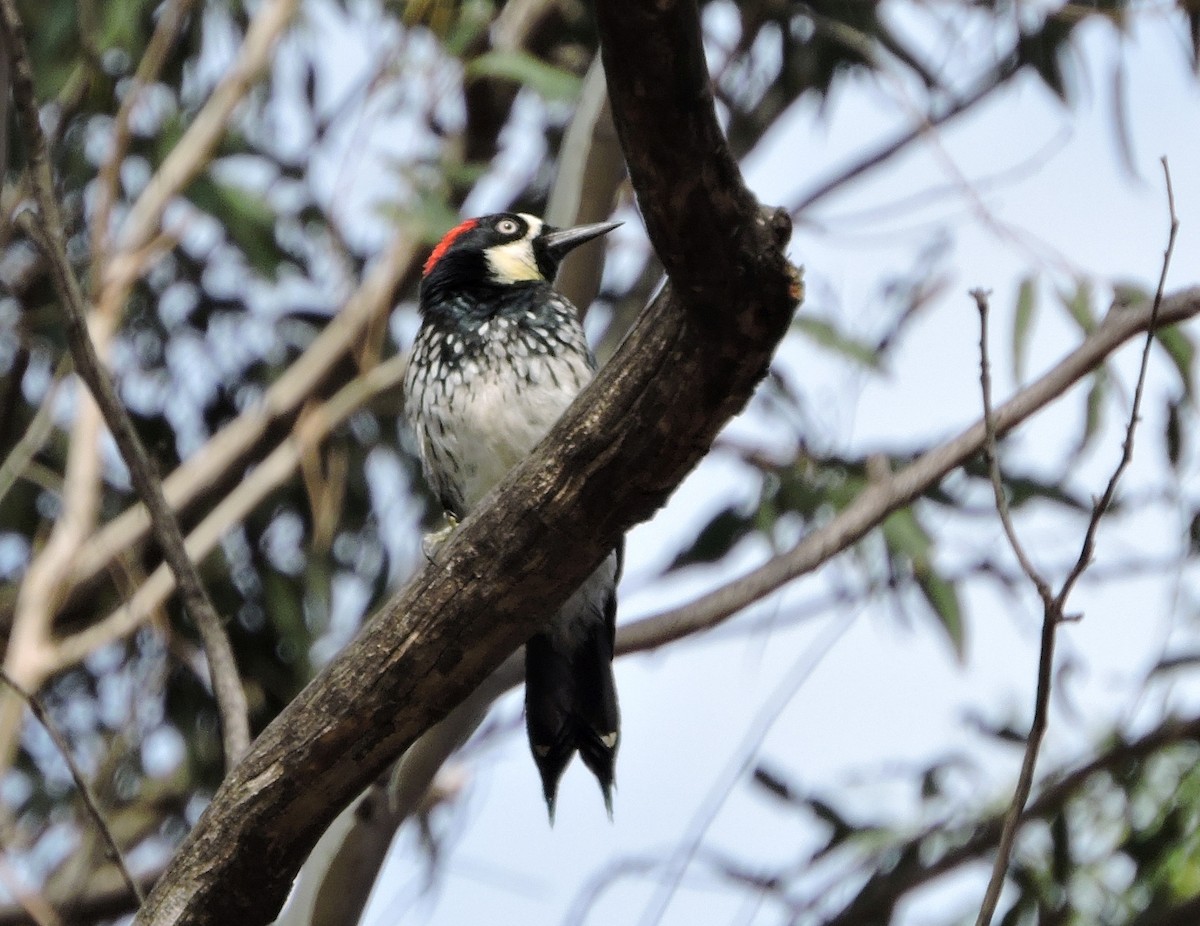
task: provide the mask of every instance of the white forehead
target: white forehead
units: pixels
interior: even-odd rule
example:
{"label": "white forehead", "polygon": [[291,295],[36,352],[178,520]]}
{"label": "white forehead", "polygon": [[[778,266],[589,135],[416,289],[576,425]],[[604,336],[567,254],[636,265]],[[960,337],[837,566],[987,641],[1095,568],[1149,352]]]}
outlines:
{"label": "white forehead", "polygon": [[530,240],[536,237],[540,232],[544,226],[543,220],[533,215],[522,213],[516,214],[527,223],[528,229],[527,234],[524,236],[526,240]]}

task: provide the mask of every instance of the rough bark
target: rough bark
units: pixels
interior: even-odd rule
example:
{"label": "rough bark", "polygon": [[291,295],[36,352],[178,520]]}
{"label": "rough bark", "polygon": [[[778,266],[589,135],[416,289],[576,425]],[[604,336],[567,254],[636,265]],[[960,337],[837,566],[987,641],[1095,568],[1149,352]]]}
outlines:
{"label": "rough bark", "polygon": [[647,5],[609,0],[597,7],[614,116],[652,239],[671,275],[671,284],[643,315],[616,356],[571,408],[531,459],[516,469],[459,529],[439,554],[270,725],[216,795],[137,918],[138,924],[263,923],[273,918],[305,856],[333,817],[429,726],[445,715],[527,638],[599,562],[629,527],[654,513],[708,448],[720,427],[745,404],[786,330],[799,294],[798,278],[783,254],[791,227],[785,213],[763,211],[745,187],[719,132],[705,70],[695,3],[684,0]]}

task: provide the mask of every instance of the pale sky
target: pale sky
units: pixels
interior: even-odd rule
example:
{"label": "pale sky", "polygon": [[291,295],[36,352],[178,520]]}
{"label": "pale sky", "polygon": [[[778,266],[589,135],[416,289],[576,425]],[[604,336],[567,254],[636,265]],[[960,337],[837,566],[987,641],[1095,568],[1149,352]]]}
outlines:
{"label": "pale sky", "polygon": [[[890,599],[797,622],[795,616],[858,573],[837,560],[820,575],[799,581],[753,610],[774,627],[759,635],[714,634],[618,663],[624,721],[614,822],[609,825],[591,777],[575,766],[564,777],[555,828],[548,828],[532,761],[519,727],[469,757],[466,798],[436,822],[449,835],[439,885],[426,897],[408,833],[376,890],[367,922],[492,923],[775,923],[784,918],[779,908],[722,885],[698,864],[655,921],[661,872],[608,879],[612,872],[669,857],[700,831],[704,846],[752,866],[799,863],[821,835],[809,817],[771,803],[738,773],[748,731],[761,724],[765,731],[757,756],[798,784],[870,819],[917,823],[916,772],[938,757],[962,759],[947,781],[965,810],[1007,798],[1019,756],[969,728],[967,715],[1026,728],[1031,708],[1040,614],[1033,594],[1010,597],[976,581],[966,595],[967,652],[961,666],[919,601],[898,612]],[[1029,273],[1039,276],[1041,305],[1027,359],[1027,376],[1037,375],[1079,341],[1053,295],[1078,275],[1096,279],[1098,307],[1107,305],[1106,281],[1133,281],[1152,289],[1159,271],[1168,223],[1159,157],[1170,157],[1181,230],[1168,289],[1195,283],[1200,252],[1200,91],[1184,60],[1182,18],[1143,11],[1119,41],[1110,27],[1091,23],[1078,34],[1076,103],[1068,110],[1029,73],[968,116],[818,206],[796,230],[791,254],[806,267],[809,299],[803,309],[861,335],[876,335],[889,320],[880,293],[885,278],[912,272],[917,254],[944,241],[937,266],[947,274],[946,290],[907,332],[885,376],[868,375],[794,337],[785,344],[777,364],[803,396],[813,427],[805,440],[818,452],[904,451],[947,437],[979,416],[978,318],[966,291],[979,285],[992,291],[994,388],[999,402],[1013,390],[1009,336],[1017,285]],[[1161,687],[1139,697],[1144,673],[1164,651],[1185,577],[1081,585],[1071,602],[1086,617],[1062,630],[1059,663],[1072,665],[1056,704],[1041,769],[1082,754],[1114,723],[1152,723],[1166,695]],[[822,115],[807,101],[796,106],[745,165],[748,180],[763,202],[787,204],[912,120],[911,86],[856,76],[839,81]],[[740,574],[771,554],[761,539],[743,544],[719,567],[656,583],[656,576],[701,522],[733,498],[753,499],[758,487],[744,466],[718,455],[702,464],[654,521],[630,533],[621,620],[645,616]],[[1169,553],[1182,525],[1171,505],[1147,504],[1102,530],[1097,565]],[[1083,393],[1079,390],[1021,430],[1006,451],[1006,462],[1053,471],[1078,430]],[[1124,488],[1162,485],[1162,398],[1179,390],[1168,364],[1154,358],[1140,451]],[[323,168],[345,211],[369,216],[370,183],[359,182],[373,121],[353,116],[352,143]],[[932,523],[945,542],[937,562],[947,567],[1006,552],[998,521],[976,517],[968,523]],[[1083,524],[1037,516],[1018,520],[1035,560],[1058,567],[1078,548]],[[1085,497],[1100,490],[1119,453],[1119,423],[1110,411],[1107,430],[1076,470],[1077,490]],[[941,921],[977,907],[982,893],[982,876],[955,880],[920,895]],[[396,34],[367,22],[359,33],[336,39],[359,49],[337,68],[345,88]],[[1122,165],[1112,125],[1113,71],[1125,67],[1135,177]],[[818,868],[800,892],[837,905],[843,870]],[[964,61],[1003,43],[968,21],[957,41]],[[769,442],[761,411],[753,410],[730,428],[739,440]],[[887,9],[917,36],[931,26],[914,8],[893,2]],[[877,211],[927,189],[949,191],[916,208]],[[504,190],[497,185],[474,196],[473,212],[501,207]],[[1171,693],[1173,703],[1200,703],[1200,684]],[[1136,350],[1125,350],[1117,364],[1129,388]],[[508,696],[496,716],[515,723],[520,699]],[[588,884],[608,884],[589,909],[579,901]],[[925,922],[920,902],[905,912],[904,922]],[[628,225],[620,234],[632,242],[642,231]],[[717,7],[708,25],[720,30],[723,14]],[[770,724],[764,710],[783,704]]]}
{"label": "pale sky", "polygon": [[[800,784],[872,819],[914,820],[916,770],[936,757],[970,757],[949,779],[968,807],[1007,796],[1020,754],[996,747],[963,724],[967,713],[1025,728],[1031,708],[1039,613],[1031,593],[1015,602],[976,582],[966,599],[967,660],[961,667],[918,603],[910,603],[906,627],[886,602],[789,626],[789,614],[853,573],[837,562],[755,609],[779,622],[767,635],[695,641],[620,661],[618,679],[625,718],[614,824],[608,824],[591,779],[575,768],[565,778],[555,828],[547,828],[524,738],[515,732],[469,763],[470,791],[454,822],[442,880],[432,896],[415,900],[411,854],[398,855],[372,901],[370,924],[381,926],[402,913],[432,923],[567,921],[582,888],[619,866],[659,859],[676,851],[723,789],[744,737],[789,675],[816,661],[766,735],[758,755]],[[816,208],[821,227],[798,226],[791,253],[806,266],[810,298],[803,311],[835,317],[852,332],[877,333],[881,324],[880,278],[909,270],[919,249],[948,228],[947,291],[906,334],[888,376],[869,377],[793,338],[778,360],[809,405],[816,431],[807,438],[816,450],[908,449],[949,435],[979,415],[978,318],[965,292],[976,285],[992,289],[996,399],[1011,392],[1009,329],[1018,281],[1039,272],[1043,297],[1026,369],[1036,375],[1073,346],[1079,336],[1053,302],[1053,291],[1074,273],[1095,277],[1102,308],[1108,279],[1155,283],[1168,228],[1159,156],[1170,158],[1181,228],[1170,285],[1193,283],[1200,256],[1200,95],[1180,51],[1182,21],[1144,13],[1121,43],[1102,25],[1081,30],[1087,77],[1068,111],[1030,74],[953,126]],[[1169,578],[1081,586],[1072,602],[1086,617],[1061,633],[1060,661],[1074,664],[1062,705],[1056,704],[1042,768],[1082,753],[1111,724],[1156,716],[1162,693],[1138,699],[1143,673],[1162,653],[1176,588]],[[823,117],[801,103],[746,165],[748,181],[763,201],[785,203],[909,121],[901,88],[855,78],[838,84]],[[654,592],[647,587],[704,514],[754,492],[739,465],[717,457],[703,464],[658,517],[630,534],[621,618],[635,619],[735,575],[770,555],[763,543],[744,544],[722,567]],[[812,820],[769,803],[740,776],[708,827],[704,843],[750,865],[797,862],[818,843]],[[715,881],[700,864],[665,908],[662,924],[778,922],[783,914]],[[1116,522],[1101,534],[1099,564],[1171,549],[1179,518],[1160,505]],[[1080,390],[1022,430],[1007,461],[1053,468],[1079,425]],[[620,877],[599,895],[583,923],[627,923],[656,908],[657,875]],[[1125,487],[1161,483],[1161,396],[1178,387],[1168,366],[1156,357],[1145,415],[1144,452]],[[1035,559],[1057,566],[1078,546],[1082,524],[1022,518]],[[1137,178],[1121,165],[1111,121],[1111,71],[1124,61]],[[949,564],[1004,545],[998,522],[975,519],[967,526],[938,526],[964,547],[939,554]],[[1111,426],[1077,475],[1084,496],[1099,490],[1119,451],[1119,435]],[[944,916],[978,906],[983,878],[944,884],[924,896]],[[954,191],[926,207],[868,222],[841,218],[947,184]],[[839,883],[835,868],[805,883],[815,896]],[[971,195],[966,183],[1000,174],[1017,176]],[[754,413],[732,427],[741,438],[757,434]],[[1129,378],[1136,358],[1127,350],[1118,366]],[[520,704],[510,696],[499,712],[514,719]],[[918,904],[905,921],[922,922]],[[1178,694],[1196,704],[1197,689]]]}

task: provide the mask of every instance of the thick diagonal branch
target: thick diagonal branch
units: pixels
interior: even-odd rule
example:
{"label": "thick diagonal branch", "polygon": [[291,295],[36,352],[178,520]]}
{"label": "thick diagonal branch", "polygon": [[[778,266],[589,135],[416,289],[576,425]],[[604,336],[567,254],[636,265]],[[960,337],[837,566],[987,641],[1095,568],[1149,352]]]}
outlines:
{"label": "thick diagonal branch", "polygon": [[198,627],[204,643],[221,718],[226,757],[232,765],[250,742],[245,695],[241,686],[229,640],[194,566],[186,552],[181,531],[166,501],[154,467],[96,352],[88,331],[85,299],[65,253],[65,232],[54,190],[47,140],[41,130],[30,65],[24,43],[21,22],[13,0],[0,0],[0,12],[12,61],[13,92],[30,156],[31,176],[39,213],[38,217],[24,216],[27,233],[34,238],[49,262],[53,283],[65,317],[67,337],[76,368],[99,406],[131,474],[132,482],[149,509],[156,537],[183,592],[185,606]]}
{"label": "thick diagonal branch", "polygon": [[[298,867],[326,824],[422,732],[460,701],[534,631],[602,559],[628,527],[653,513],[707,449],[719,429],[748,399],[789,323],[798,294],[798,280],[782,252],[791,227],[785,215],[763,212],[745,190],[720,136],[700,56],[677,81],[664,82],[652,55],[609,63],[608,72],[648,69],[634,85],[648,88],[640,101],[610,84],[613,112],[628,159],[641,165],[633,180],[644,209],[657,216],[671,214],[705,262],[674,261],[672,287],[642,316],[620,351],[567,413],[532,458],[519,466],[459,528],[437,565],[430,565],[382,610],[351,645],[281,713],[222,787],[138,917],[139,924],[261,923],[274,916]],[[616,5],[601,16],[602,42],[614,41],[613,30],[637,29],[661,46],[701,47],[694,3],[660,3],[627,24]],[[629,110],[646,104],[660,112],[689,110],[666,151],[657,133],[646,135]],[[650,232],[661,252],[674,252],[679,239],[656,222]],[[657,201],[674,187],[690,191],[682,201]]]}

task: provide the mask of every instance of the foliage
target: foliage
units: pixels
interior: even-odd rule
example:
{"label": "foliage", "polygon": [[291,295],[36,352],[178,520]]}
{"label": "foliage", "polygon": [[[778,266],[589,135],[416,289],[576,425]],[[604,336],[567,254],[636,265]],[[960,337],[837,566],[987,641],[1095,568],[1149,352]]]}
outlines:
{"label": "foliage", "polygon": [[[544,213],[596,44],[589,13],[579,3],[307,3],[266,76],[242,101],[212,157],[175,197],[118,310],[109,361],[162,474],[213,458],[215,443],[253,416],[302,359],[321,357],[320,338],[395,232],[414,243],[389,315],[376,313],[305,391],[231,460],[200,480],[179,516],[191,532],[265,468],[264,461],[408,342],[422,248],[479,201]],[[270,721],[406,575],[420,555],[419,529],[435,520],[391,394],[364,393],[319,446],[303,448],[285,480],[264,488],[244,513],[221,523],[220,542],[203,557],[203,575],[230,632],[257,731]],[[98,303],[126,220],[230,66],[257,5],[21,0],[76,271]],[[159,551],[141,534],[118,543],[97,532],[136,504],[124,468],[104,444],[78,444],[79,403],[46,265],[13,221],[26,195],[27,154],[10,126],[0,231],[0,457],[20,467],[0,489],[0,642],[11,645],[24,585],[69,499],[72,459],[87,452],[102,460],[94,520],[48,605],[55,640],[66,640],[121,610],[160,564]],[[712,33],[714,85],[734,152],[745,157],[801,102],[836,110],[838,83],[868,75],[920,85],[932,119],[956,101],[1030,72],[1069,104],[1079,76],[1072,38],[1087,22],[1124,26],[1126,3],[1018,9],[1007,3],[960,4],[944,12],[946,24],[994,29],[1012,48],[978,69],[931,67],[941,48],[920,46],[888,13],[898,2],[712,3],[703,6]],[[223,769],[218,722],[196,632],[169,596],[130,632],[112,636],[45,678],[38,694],[91,772],[119,840],[160,866],[219,782]],[[1197,734],[1190,728],[1137,755],[1116,740],[1098,754],[1105,765],[1042,805],[1011,867],[1012,899],[1003,923],[1149,923],[1199,892]],[[751,410],[776,438],[771,447],[725,444],[751,491],[706,519],[671,557],[666,572],[711,570],[754,543],[775,553],[830,518],[925,447],[876,448],[871,454],[815,446],[805,391],[777,368]],[[925,824],[918,833],[884,820],[862,823],[833,796],[809,796],[763,765],[754,779],[768,793],[817,820],[827,839],[805,864],[855,862],[859,885],[812,923],[889,922],[908,891],[982,856],[991,846],[992,808],[953,803],[942,790],[943,766],[921,770]],[[971,630],[970,584],[982,576],[1019,583],[999,557],[964,563],[948,527],[993,519],[988,472],[979,459],[892,514],[846,557],[862,600],[916,605],[959,659]],[[28,722],[3,780],[5,852],[49,898],[68,897],[108,864],[51,743]],[[883,333],[864,334],[826,305],[806,309],[791,338],[868,378],[885,378],[899,343],[945,281],[925,262],[913,279],[895,279],[879,299]],[[1085,335],[1103,321],[1099,294],[1091,281],[1047,281],[1032,273],[1021,283],[1010,330],[1014,379],[1028,376],[1036,328],[1053,307]],[[1004,463],[1002,482],[1013,511],[1082,526],[1092,504],[1067,465],[1037,473]],[[1163,439],[1168,467],[1178,476],[1194,443],[1195,342],[1184,329],[1165,328],[1154,335],[1174,375]],[[657,284],[658,262],[646,247],[603,281],[599,355],[606,355]],[[1082,460],[1124,408],[1116,371],[1103,364],[1092,373],[1070,457]],[[171,10],[184,10],[176,36],[131,110],[128,143],[118,148],[119,120],[156,31]],[[730,888],[763,890],[795,916],[813,912],[789,893],[794,870]],[[338,55],[374,31],[367,78],[349,87]],[[388,143],[363,142],[363,120],[387,126]],[[1190,512],[1189,562],[1199,551],[1200,509]],[[116,178],[110,221],[96,218],[109,178]],[[362,169],[372,176],[349,198],[347,177]],[[632,216],[627,191],[615,203]]]}

